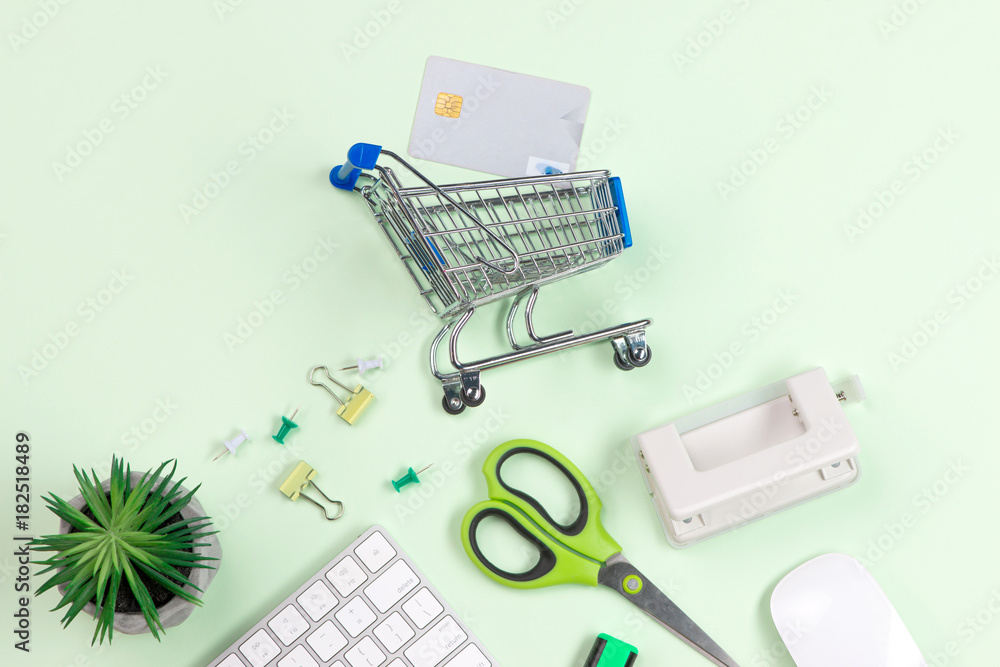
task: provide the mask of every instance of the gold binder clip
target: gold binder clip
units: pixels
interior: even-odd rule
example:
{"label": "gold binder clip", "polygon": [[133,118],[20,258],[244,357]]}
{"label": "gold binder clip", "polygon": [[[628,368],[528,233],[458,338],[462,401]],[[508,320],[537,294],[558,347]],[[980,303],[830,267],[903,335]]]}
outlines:
{"label": "gold binder clip", "polygon": [[[327,366],[321,365],[312,368],[309,373],[309,380],[311,384],[322,387],[332,395],[341,406],[336,413],[349,424],[353,425],[356,420],[367,408],[375,396],[360,384],[353,390],[333,378]],[[313,378],[315,372],[322,369],[325,373],[328,379],[351,394],[346,403],[328,386],[321,381],[317,382]]]}
{"label": "gold binder clip", "polygon": [[[291,474],[279,487],[281,491],[293,501],[297,500],[301,497],[307,500],[321,509],[327,520],[334,521],[342,517],[344,513],[344,506],[343,502],[331,499],[312,481],[318,472],[304,461],[300,461]],[[330,503],[339,506],[339,511],[335,516],[331,517],[324,506],[307,495],[305,491],[308,486],[312,486]]]}

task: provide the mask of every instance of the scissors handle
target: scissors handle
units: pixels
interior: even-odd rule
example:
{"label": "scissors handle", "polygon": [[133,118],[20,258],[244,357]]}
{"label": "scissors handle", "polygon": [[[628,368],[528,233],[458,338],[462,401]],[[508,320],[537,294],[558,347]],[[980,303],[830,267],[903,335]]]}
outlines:
{"label": "scissors handle", "polygon": [[[566,548],[532,523],[522,512],[505,502],[491,499],[477,504],[466,513],[462,526],[462,539],[465,550],[470,559],[482,572],[495,581],[510,587],[524,589],[538,588],[567,583],[576,583],[594,586],[598,584],[599,563],[582,557]],[[501,518],[526,542],[539,552],[539,560],[533,567],[524,572],[516,573],[505,570],[494,564],[483,552],[478,543],[477,532],[480,522],[491,517]]]}
{"label": "scissors handle", "polygon": [[[602,502],[585,475],[567,458],[557,450],[547,444],[534,440],[520,439],[506,442],[495,448],[484,462],[483,473],[487,481],[488,498],[505,501],[521,510],[543,530],[552,532],[553,537],[571,549],[601,563],[615,554],[621,552],[622,548],[608,533],[601,522]],[[577,494],[580,510],[575,520],[565,525],[557,522],[536,498],[505,483],[502,474],[502,467],[511,457],[522,454],[537,456],[553,466],[567,478]]]}
{"label": "scissors handle", "polygon": [[[496,581],[519,588],[531,588],[564,583],[584,583],[596,586],[596,573],[600,565],[613,555],[621,552],[621,547],[606,531],[600,520],[602,503],[589,481],[571,461],[549,445],[533,440],[520,439],[507,442],[494,449],[484,463],[483,472],[487,481],[489,500],[475,506],[466,514],[462,529],[462,539],[468,555],[481,570]],[[569,524],[559,524],[536,498],[505,483],[502,474],[503,463],[520,454],[537,456],[553,466],[565,476],[576,492],[580,506],[579,515]],[[476,531],[481,521],[490,516],[496,516],[507,522],[518,534],[539,551],[540,559],[536,566],[524,573],[511,573],[498,568],[484,556],[478,545]]]}

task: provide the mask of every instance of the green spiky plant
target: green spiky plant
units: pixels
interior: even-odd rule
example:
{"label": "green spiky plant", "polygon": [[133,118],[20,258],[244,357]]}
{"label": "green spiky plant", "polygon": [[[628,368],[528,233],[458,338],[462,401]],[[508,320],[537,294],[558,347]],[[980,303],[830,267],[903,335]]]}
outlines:
{"label": "green spiky plant", "polygon": [[190,501],[200,486],[182,496],[180,490],[186,477],[170,486],[177,464],[161,477],[170,461],[163,462],[154,472],[147,471],[133,488],[130,468],[114,456],[110,478],[110,489],[105,492],[93,469],[91,479],[74,465],[73,469],[91,518],[54,494],[43,498],[51,511],[74,528],[75,532],[40,537],[32,542],[33,551],[56,553],[36,564],[48,566],[38,574],[56,571],[38,590],[37,595],[65,583],[61,601],[52,611],[69,606],[61,622],[66,628],[89,602],[95,602],[96,626],[92,642],[112,641],[116,603],[123,580],[127,583],[153,636],[159,641],[163,628],[156,605],[140,573],[174,595],[200,606],[201,600],[182,588],[187,585],[200,592],[178,568],[213,568],[202,561],[217,559],[196,554],[193,548],[208,545],[196,541],[218,531],[204,532],[212,524],[207,516],[171,521]]}

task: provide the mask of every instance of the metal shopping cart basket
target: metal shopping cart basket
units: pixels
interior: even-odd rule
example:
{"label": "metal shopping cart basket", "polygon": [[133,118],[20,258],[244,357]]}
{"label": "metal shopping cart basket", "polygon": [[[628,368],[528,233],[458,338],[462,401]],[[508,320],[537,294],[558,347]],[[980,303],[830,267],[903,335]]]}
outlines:
{"label": "metal shopping cart basket", "polygon": [[[620,180],[605,171],[554,174],[437,186],[399,156],[377,145],[358,143],[349,150],[346,162],[330,171],[331,184],[341,189],[357,191],[362,195],[428,305],[446,323],[434,339],[430,354],[430,370],[443,385],[445,411],[455,415],[486,400],[480,377],[482,371],[591,342],[609,340],[614,348],[614,363],[624,371],[648,364],[652,355],[644,337],[651,320],[641,320],[581,335],[568,331],[541,337],[533,327],[533,310],[540,286],[601,266],[632,245]],[[506,321],[506,333],[512,351],[473,362],[460,362],[457,352],[458,335],[479,306],[507,297],[514,297]],[[377,163],[382,156],[392,159],[424,184],[416,187],[404,187],[390,167]],[[525,298],[525,329],[531,343],[519,344],[513,325],[520,305]],[[447,336],[451,373],[439,371],[438,349]]]}

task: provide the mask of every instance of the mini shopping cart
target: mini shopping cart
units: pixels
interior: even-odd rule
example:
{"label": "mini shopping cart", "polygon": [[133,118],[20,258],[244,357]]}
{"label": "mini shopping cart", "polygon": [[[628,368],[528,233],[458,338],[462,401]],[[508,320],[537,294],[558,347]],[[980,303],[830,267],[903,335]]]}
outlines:
{"label": "mini shopping cart", "polygon": [[[652,353],[645,340],[645,330],[652,320],[641,320],[581,335],[568,331],[542,337],[534,330],[533,311],[540,286],[601,266],[632,245],[620,180],[604,171],[555,174],[437,186],[399,156],[377,145],[358,143],[349,150],[346,162],[330,171],[331,184],[341,189],[359,191],[429,306],[446,323],[433,340],[429,367],[444,389],[443,407],[452,415],[482,404],[486,395],[480,380],[482,371],[592,342],[609,340],[614,348],[614,363],[623,371],[648,364]],[[470,363],[458,360],[458,337],[478,307],[508,297],[514,297],[506,321],[506,333],[512,351]],[[404,187],[390,167],[376,164],[382,156],[392,159],[424,184],[416,187]],[[529,344],[520,344],[513,328],[522,300]],[[438,349],[447,337],[451,372],[440,372],[438,364]]]}

